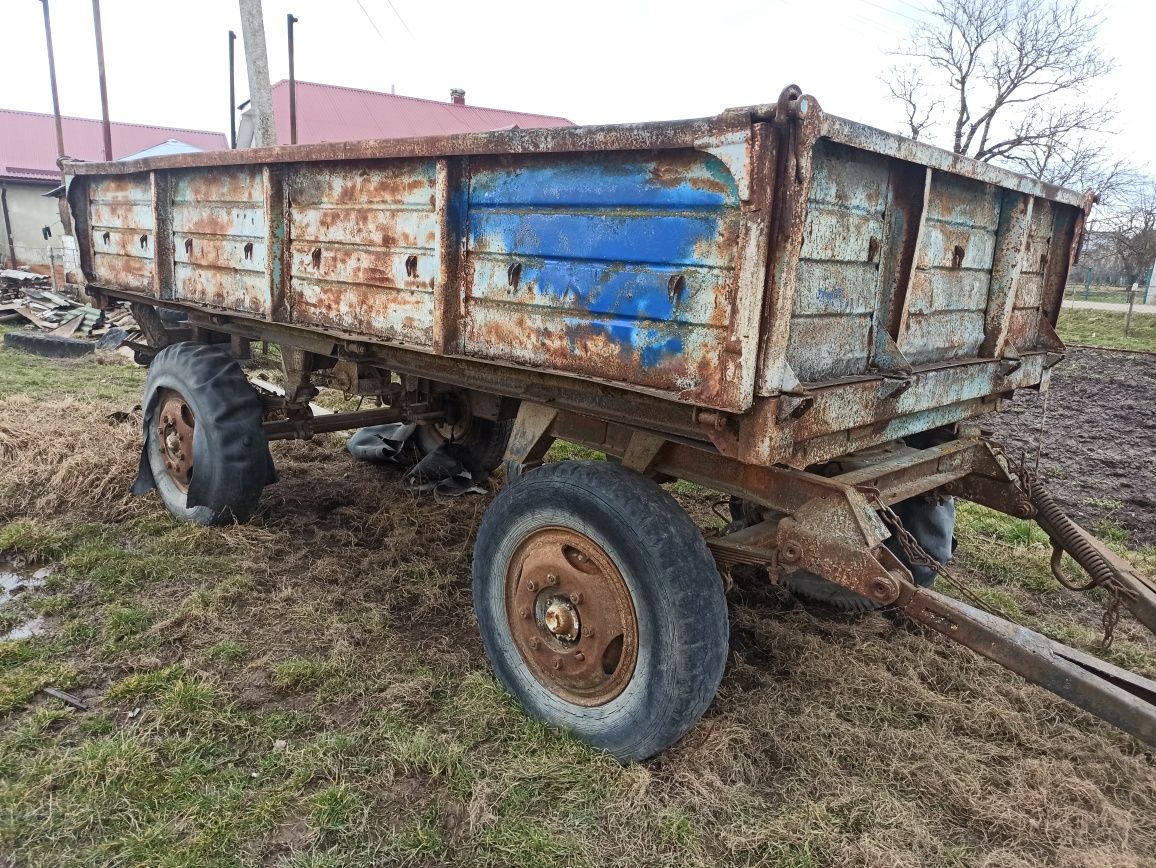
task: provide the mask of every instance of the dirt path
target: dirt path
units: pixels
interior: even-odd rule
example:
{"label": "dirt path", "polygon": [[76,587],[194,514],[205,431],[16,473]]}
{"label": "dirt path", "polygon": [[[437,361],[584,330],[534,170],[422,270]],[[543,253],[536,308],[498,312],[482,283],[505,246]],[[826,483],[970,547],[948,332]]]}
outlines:
{"label": "dirt path", "polygon": [[[1053,373],[1051,389],[1047,397],[1040,462],[1043,479],[1073,517],[1088,528],[1117,526],[1125,531],[1131,545],[1156,545],[1156,355],[1129,352],[1073,348]],[[1034,458],[1044,407],[1044,397],[1035,392],[1020,392],[1006,411],[983,422],[1013,455],[1024,449],[1030,460]]]}

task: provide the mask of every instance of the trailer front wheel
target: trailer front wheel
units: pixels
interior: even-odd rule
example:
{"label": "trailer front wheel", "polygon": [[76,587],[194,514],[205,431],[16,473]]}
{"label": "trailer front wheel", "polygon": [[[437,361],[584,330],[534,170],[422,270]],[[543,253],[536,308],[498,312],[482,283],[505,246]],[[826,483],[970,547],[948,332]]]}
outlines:
{"label": "trailer front wheel", "polygon": [[727,655],[728,621],[723,586],[700,531],[672,497],[653,482],[628,469],[608,462],[564,462],[540,467],[504,490],[485,513],[475,548],[473,575],[474,600],[483,643],[497,677],[529,713],[627,761],[643,760],[670,746],[691,728],[710,704],[721,680]]}
{"label": "trailer front wheel", "polygon": [[248,520],[265,485],[276,480],[262,424],[262,403],[235,359],[219,347],[181,342],[160,350],[149,367],[143,403],[145,443],[134,493],[141,494],[155,487],[169,511],[179,520],[211,525]]}

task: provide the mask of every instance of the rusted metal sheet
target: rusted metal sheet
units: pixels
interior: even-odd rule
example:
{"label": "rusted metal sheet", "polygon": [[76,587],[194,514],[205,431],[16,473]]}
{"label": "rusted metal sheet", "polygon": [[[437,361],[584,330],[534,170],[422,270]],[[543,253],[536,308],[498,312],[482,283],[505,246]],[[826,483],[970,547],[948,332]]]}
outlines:
{"label": "rusted metal sheet", "polygon": [[148,175],[126,177],[102,177],[89,183],[87,221],[89,225],[88,241],[90,245],[92,268],[96,279],[105,284],[150,292],[152,282],[154,241],[153,237],[154,223],[151,189]]}
{"label": "rusted metal sheet", "polygon": [[214,312],[214,326],[249,333],[273,329],[305,339],[363,340],[362,354],[397,347],[421,351],[415,359],[391,358],[391,370],[419,370],[433,358],[453,359],[443,376],[519,398],[542,373],[555,389],[594,400],[606,414],[624,412],[645,396],[691,406],[699,431],[719,449],[748,461],[798,464],[992,410],[1009,390],[1042,384],[1060,346],[1050,330],[1086,201],[1072,193],[824,114],[814,100],[791,87],[775,106],[734,110],[703,121],[547,130],[518,130],[414,140],[182,155],[136,163],[68,166],[81,183],[71,201],[84,210],[81,257],[95,288],[148,295]]}
{"label": "rusted metal sheet", "polygon": [[696,150],[642,154],[471,160],[467,208],[465,302],[461,341],[462,354],[544,368],[585,373],[670,392],[699,404],[741,410],[750,399],[725,379],[724,353],[735,290],[735,269],[741,218],[736,182],[722,161]]}
{"label": "rusted metal sheet", "polygon": [[440,269],[435,164],[434,160],[405,160],[389,162],[324,164],[291,168],[288,180],[288,293],[291,322],[335,327],[388,340],[428,346],[433,342],[433,295]]}
{"label": "rusted metal sheet", "polygon": [[796,279],[788,361],[798,378],[805,382],[819,382],[842,376],[865,373],[870,355],[873,314],[879,304],[879,261],[889,200],[889,163],[884,157],[820,141],[815,147],[811,184]]}
{"label": "rusted metal sheet", "polygon": [[907,302],[908,315],[898,344],[906,359],[913,365],[977,356],[985,334],[985,317],[1001,202],[1000,191],[995,187],[956,176],[933,172],[922,236]]}
{"label": "rusted metal sheet", "polygon": [[239,167],[227,170],[204,170],[174,174],[171,179],[172,203],[170,220],[173,240],[173,297],[214,307],[264,316],[269,309],[265,274],[268,266],[262,173],[258,167]]}

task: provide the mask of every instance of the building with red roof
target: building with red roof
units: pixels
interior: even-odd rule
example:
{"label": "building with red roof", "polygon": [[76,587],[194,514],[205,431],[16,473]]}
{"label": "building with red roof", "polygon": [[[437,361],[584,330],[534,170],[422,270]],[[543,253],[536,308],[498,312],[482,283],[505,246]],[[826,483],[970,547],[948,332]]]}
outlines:
{"label": "building with red roof", "polygon": [[[467,105],[464,90],[452,89],[449,101],[440,101],[317,83],[296,81],[297,144],[430,136],[518,128],[549,128],[573,126],[572,122],[562,117]],[[272,97],[278,144],[290,143],[289,104],[289,81],[281,80],[272,86]],[[248,147],[252,139],[251,118],[244,112],[238,130],[238,147]]]}
{"label": "building with red roof", "polygon": [[[57,200],[44,195],[61,183],[61,176],[56,164],[57,150],[54,117],[50,114],[0,109],[0,250],[7,267],[47,265],[49,261],[48,247],[59,247],[63,228]],[[196,151],[226,149],[229,145],[223,133],[125,123],[111,123],[111,137],[114,160],[155,152]],[[103,160],[103,137],[100,120],[64,116],[62,122],[65,152],[70,157],[92,161]]]}
{"label": "building with red roof", "polygon": [[[296,87],[298,144],[443,135],[517,128],[572,127],[572,122],[562,117],[467,105],[464,91],[454,88],[445,102],[360,89],[298,81]],[[0,109],[0,252],[6,267],[48,265],[50,247],[59,248],[63,227],[56,199],[43,195],[60,184],[53,115]],[[204,131],[113,122],[111,129],[113,159],[228,148],[225,134]],[[62,119],[65,153],[72,158],[94,161],[103,159],[103,137],[99,120],[66,117]],[[278,143],[290,143],[289,82],[283,79],[271,87]],[[247,147],[252,139],[251,117],[243,110],[238,130],[238,147]]]}

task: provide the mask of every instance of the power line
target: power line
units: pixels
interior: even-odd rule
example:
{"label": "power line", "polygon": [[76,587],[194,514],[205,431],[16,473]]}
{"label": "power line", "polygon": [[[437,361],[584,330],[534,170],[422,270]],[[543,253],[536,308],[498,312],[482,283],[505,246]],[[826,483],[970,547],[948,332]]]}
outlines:
{"label": "power line", "polygon": [[411,30],[394,5],[393,0],[386,0],[391,9],[400,22],[412,39],[416,40],[416,38]]}
{"label": "power line", "polygon": [[383,43],[388,45],[388,43],[384,36],[376,24],[363,4],[361,0],[356,0],[357,4]]}

